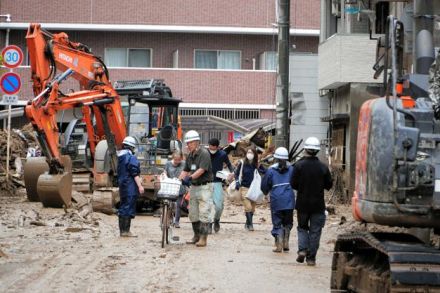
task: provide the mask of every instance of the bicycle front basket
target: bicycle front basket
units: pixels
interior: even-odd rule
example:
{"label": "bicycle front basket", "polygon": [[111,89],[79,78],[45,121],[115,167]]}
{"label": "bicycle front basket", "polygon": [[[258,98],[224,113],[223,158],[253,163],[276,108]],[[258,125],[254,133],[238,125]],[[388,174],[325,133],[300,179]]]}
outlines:
{"label": "bicycle front basket", "polygon": [[165,179],[154,183],[154,187],[157,200],[158,199],[162,199],[177,200],[179,193],[181,185],[181,181],[177,179],[173,179],[167,178]]}

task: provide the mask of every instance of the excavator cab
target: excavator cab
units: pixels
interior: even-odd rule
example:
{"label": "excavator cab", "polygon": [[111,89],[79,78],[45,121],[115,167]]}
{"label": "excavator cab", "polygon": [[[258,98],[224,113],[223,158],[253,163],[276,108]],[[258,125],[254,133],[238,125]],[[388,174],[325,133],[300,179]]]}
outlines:
{"label": "excavator cab", "polygon": [[114,85],[115,90],[121,97],[124,114],[127,127],[127,135],[135,137],[138,141],[138,148],[136,155],[141,164],[141,175],[143,178],[143,184],[146,191],[145,196],[150,199],[153,199],[153,192],[154,177],[163,172],[163,167],[172,153],[177,149],[182,149],[180,122],[178,118],[178,109],[181,99],[173,96],[170,88],[166,85],[162,79],[149,79],[147,80],[117,81]]}

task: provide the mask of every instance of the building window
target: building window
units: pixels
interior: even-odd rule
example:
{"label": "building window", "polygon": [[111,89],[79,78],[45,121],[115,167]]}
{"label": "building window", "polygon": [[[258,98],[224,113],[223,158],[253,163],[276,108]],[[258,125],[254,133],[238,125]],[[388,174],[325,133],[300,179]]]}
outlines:
{"label": "building window", "polygon": [[105,62],[108,67],[152,67],[152,49],[142,49],[120,48],[105,48]]}
{"label": "building window", "polygon": [[267,51],[260,54],[259,61],[259,69],[262,70],[272,70],[276,71],[277,69],[277,52],[273,51]]}
{"label": "building window", "polygon": [[241,51],[219,50],[195,50],[195,63],[193,67],[203,69],[241,69]]}

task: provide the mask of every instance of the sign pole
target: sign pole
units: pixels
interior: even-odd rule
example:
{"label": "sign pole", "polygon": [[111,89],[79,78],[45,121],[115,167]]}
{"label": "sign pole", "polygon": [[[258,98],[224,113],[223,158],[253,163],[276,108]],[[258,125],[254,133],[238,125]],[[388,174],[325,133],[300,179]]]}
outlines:
{"label": "sign pole", "polygon": [[9,171],[10,145],[10,141],[11,123],[11,105],[8,105],[8,113],[7,132],[7,145],[6,164],[6,181],[8,184],[9,178]]}
{"label": "sign pole", "polygon": [[[21,85],[21,81],[20,77],[12,72],[14,68],[19,67],[23,60],[23,54],[22,50],[18,47],[14,45],[9,45],[9,38],[6,42],[6,46],[1,52],[3,60],[3,65],[9,68],[9,75],[7,74],[3,75],[1,79],[1,86],[3,91],[7,94],[13,94],[17,93],[20,89]],[[10,143],[11,121],[11,111],[12,107],[11,103],[8,103],[7,131],[7,139],[6,162],[6,181],[8,184],[9,178],[9,172],[10,150]]]}

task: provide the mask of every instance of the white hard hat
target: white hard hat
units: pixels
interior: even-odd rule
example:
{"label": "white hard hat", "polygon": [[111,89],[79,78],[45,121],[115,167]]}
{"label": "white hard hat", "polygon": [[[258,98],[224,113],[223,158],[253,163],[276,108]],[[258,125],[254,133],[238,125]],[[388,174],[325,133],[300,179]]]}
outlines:
{"label": "white hard hat", "polygon": [[194,141],[200,141],[200,137],[197,131],[191,130],[189,131],[185,134],[184,140],[185,142],[186,143]]}
{"label": "white hard hat", "polygon": [[315,137],[310,137],[308,138],[307,138],[304,144],[304,149],[315,150],[321,150],[320,143],[319,139]]}
{"label": "white hard hat", "polygon": [[278,147],[275,151],[274,156],[274,158],[279,159],[288,160],[288,150],[286,148],[282,147]]}
{"label": "white hard hat", "polygon": [[124,138],[123,143],[125,145],[135,148],[137,144],[137,142],[135,138],[131,136],[128,136]]}

